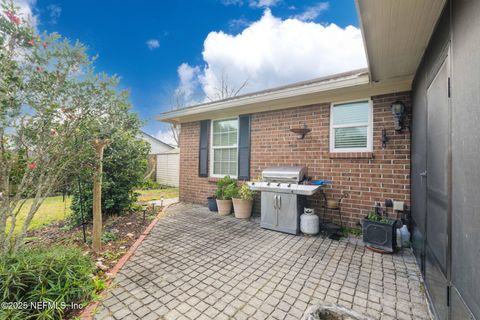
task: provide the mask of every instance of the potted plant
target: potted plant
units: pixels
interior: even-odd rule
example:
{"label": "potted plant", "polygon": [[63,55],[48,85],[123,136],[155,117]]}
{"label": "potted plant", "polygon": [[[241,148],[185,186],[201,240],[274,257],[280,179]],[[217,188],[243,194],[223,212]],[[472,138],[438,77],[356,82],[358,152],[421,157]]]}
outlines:
{"label": "potted plant", "polygon": [[375,251],[382,252],[394,252],[396,245],[396,220],[389,218],[378,213],[379,212],[371,211],[365,219],[362,220],[362,226],[363,240],[366,245],[371,249]]}
{"label": "potted plant", "polygon": [[251,190],[246,183],[242,183],[238,191],[237,195],[232,198],[235,216],[236,218],[245,219],[250,218],[252,212],[253,202],[255,191]]}
{"label": "potted plant", "polygon": [[230,176],[226,176],[218,180],[217,183],[216,200],[218,211],[220,215],[230,215],[232,208],[232,197],[236,195],[237,189],[236,182]]}

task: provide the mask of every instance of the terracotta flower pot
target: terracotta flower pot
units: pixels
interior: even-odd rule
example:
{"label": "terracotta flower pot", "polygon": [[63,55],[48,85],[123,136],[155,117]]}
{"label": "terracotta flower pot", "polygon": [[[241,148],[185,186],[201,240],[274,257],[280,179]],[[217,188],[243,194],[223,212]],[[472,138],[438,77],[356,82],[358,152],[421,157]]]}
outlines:
{"label": "terracotta flower pot", "polygon": [[252,210],[253,204],[253,200],[237,199],[233,198],[233,202],[235,217],[238,218],[243,219],[247,219],[251,217]]}
{"label": "terracotta flower pot", "polygon": [[222,200],[216,199],[217,206],[219,215],[225,216],[230,214],[232,210],[232,200]]}
{"label": "terracotta flower pot", "polygon": [[338,201],[336,200],[327,200],[327,208],[332,209],[338,209]]}

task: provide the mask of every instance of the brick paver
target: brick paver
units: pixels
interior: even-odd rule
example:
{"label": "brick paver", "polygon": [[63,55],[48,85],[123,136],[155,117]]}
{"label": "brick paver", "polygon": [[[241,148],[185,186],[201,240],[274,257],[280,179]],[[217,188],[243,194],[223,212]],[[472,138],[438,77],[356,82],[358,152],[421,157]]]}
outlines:
{"label": "brick paver", "polygon": [[418,268],[410,249],[393,255],[383,255],[369,251],[357,240],[334,241],[320,237],[295,236],[261,229],[256,222],[239,220],[232,217],[221,217],[200,206],[185,204],[178,204],[169,208],[167,216],[162,218],[116,277],[114,285],[96,313],[95,319],[194,319],[299,319],[310,306],[322,303],[334,303],[354,310],[375,319],[429,319]]}

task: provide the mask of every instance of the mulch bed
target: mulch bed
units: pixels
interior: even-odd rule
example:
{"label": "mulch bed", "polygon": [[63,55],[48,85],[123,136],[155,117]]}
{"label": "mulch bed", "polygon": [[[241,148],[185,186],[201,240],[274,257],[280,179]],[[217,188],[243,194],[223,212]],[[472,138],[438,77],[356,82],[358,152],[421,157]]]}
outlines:
{"label": "mulch bed", "polygon": [[114,265],[142,233],[152,220],[155,218],[162,208],[158,206],[153,210],[147,210],[144,218],[144,212],[133,212],[121,215],[108,217],[103,224],[103,229],[102,250],[97,253],[93,252],[90,246],[91,240],[92,224],[86,225],[86,235],[87,243],[84,242],[83,236],[82,225],[70,229],[65,221],[60,221],[32,231],[27,232],[27,245],[42,245],[46,246],[55,245],[77,245],[87,254],[91,255],[94,260],[102,262],[103,265],[99,271],[106,271]]}
{"label": "mulch bed", "polygon": [[[117,216],[109,216],[103,223],[103,230],[104,236],[102,240],[102,250],[96,253],[91,248],[91,240],[92,224],[86,225],[86,233],[87,243],[84,242],[82,226],[70,228],[65,221],[57,222],[40,228],[27,233],[27,246],[36,246],[41,245],[45,246],[58,245],[72,246],[73,245],[80,247],[85,255],[90,255],[95,263],[97,268],[95,275],[108,281],[113,275],[108,271],[113,268],[122,257],[142,234],[149,225],[162,210],[160,206],[155,206],[154,209],[150,208],[146,212],[144,218],[144,212],[132,212]],[[65,314],[66,318],[71,318],[79,315],[83,310],[70,310]]]}

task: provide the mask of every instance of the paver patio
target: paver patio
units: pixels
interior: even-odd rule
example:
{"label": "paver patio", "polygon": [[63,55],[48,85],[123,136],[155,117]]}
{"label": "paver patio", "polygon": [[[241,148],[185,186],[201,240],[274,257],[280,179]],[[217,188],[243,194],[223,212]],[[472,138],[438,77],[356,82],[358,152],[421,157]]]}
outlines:
{"label": "paver patio", "polygon": [[334,241],[320,237],[295,236],[261,229],[256,222],[239,220],[232,217],[221,217],[200,206],[185,204],[178,204],[169,208],[167,216],[162,218],[116,277],[115,284],[96,313],[95,319],[300,319],[309,306],[324,302],[335,303],[355,310],[375,319],[430,319],[419,273],[413,254],[408,250],[392,255],[384,255],[372,252],[364,247],[361,241],[349,240]]}

